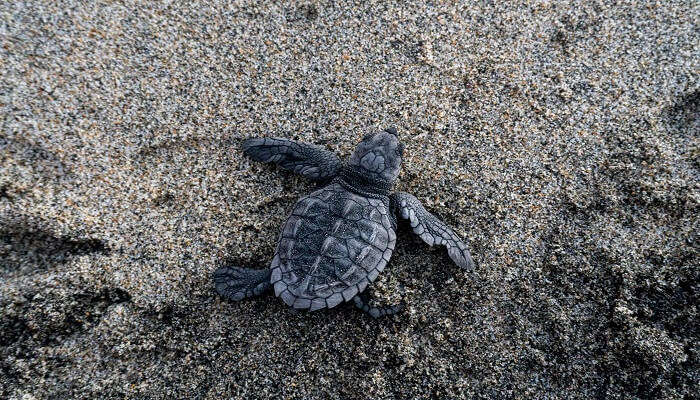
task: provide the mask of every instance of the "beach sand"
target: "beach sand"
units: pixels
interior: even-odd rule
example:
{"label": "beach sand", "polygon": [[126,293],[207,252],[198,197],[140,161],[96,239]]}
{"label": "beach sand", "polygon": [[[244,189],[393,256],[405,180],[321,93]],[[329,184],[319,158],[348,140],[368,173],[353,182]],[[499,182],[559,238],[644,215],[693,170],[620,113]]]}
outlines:
{"label": "beach sand", "polygon": [[[0,397],[15,399],[81,398],[500,399],[567,399],[696,398],[700,390],[698,308],[698,216],[700,197],[698,4],[693,2],[527,1],[496,5],[485,2],[371,2],[162,2],[9,2],[0,3]],[[314,313],[294,311],[270,295],[235,303],[223,302],[214,291],[210,274],[224,263],[263,269],[271,261],[280,227],[297,199],[315,187],[300,177],[244,158],[239,145],[249,136],[278,136],[320,144],[347,158],[363,134],[394,125],[406,147],[403,172],[396,189],[412,193],[466,240],[477,266],[473,273],[458,269],[440,247],[429,248],[401,224],[394,258],[370,290],[380,303],[406,302],[406,312],[376,321],[346,305]]]}

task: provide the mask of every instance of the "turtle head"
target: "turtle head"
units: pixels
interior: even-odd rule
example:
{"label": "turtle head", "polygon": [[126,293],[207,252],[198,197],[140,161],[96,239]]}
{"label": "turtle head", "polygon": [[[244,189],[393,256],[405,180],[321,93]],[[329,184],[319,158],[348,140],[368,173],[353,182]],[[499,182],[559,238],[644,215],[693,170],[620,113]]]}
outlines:
{"label": "turtle head", "polygon": [[391,186],[398,177],[400,170],[404,146],[399,141],[396,128],[389,128],[380,132],[366,135],[358,145],[347,163],[355,172],[360,174],[366,179],[370,181],[387,183]]}

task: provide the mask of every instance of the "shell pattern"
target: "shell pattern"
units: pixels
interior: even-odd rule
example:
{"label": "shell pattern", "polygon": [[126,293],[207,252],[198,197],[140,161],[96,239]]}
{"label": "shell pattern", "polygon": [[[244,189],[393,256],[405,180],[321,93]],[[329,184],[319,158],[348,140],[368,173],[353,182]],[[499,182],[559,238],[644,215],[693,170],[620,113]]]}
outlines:
{"label": "shell pattern", "polygon": [[396,244],[396,223],[390,213],[389,198],[384,196],[380,198],[362,196],[348,190],[341,184],[335,182],[302,198],[297,202],[292,213],[283,225],[276,253],[271,266],[271,281],[276,295],[293,308],[314,310],[333,307],[344,301],[348,301],[367,287],[385,267],[391,256]]}

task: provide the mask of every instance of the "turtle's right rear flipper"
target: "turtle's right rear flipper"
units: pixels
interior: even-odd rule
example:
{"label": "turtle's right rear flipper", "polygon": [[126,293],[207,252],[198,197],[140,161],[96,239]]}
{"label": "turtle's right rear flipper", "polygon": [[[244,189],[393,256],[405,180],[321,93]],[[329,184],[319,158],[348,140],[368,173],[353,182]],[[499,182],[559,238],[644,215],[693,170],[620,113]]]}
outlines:
{"label": "turtle's right rear flipper", "polygon": [[393,315],[403,310],[405,306],[403,303],[395,305],[389,306],[370,306],[370,296],[366,291],[357,295],[352,298],[356,307],[376,319],[380,317]]}
{"label": "turtle's right rear flipper", "polygon": [[221,267],[214,272],[213,277],[215,284],[216,291],[222,296],[233,301],[238,301],[250,297],[259,295],[271,288],[270,279],[271,270],[267,269],[259,270],[235,267]]}

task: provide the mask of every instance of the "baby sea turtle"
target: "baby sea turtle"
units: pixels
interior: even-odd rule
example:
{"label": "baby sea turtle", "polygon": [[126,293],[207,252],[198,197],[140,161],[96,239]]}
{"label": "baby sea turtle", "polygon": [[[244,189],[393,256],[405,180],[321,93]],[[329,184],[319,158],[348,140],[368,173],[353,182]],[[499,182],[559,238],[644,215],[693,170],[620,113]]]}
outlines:
{"label": "baby sea turtle", "polygon": [[381,132],[365,136],[345,164],[333,153],[319,146],[280,138],[249,138],[243,144],[243,151],[254,160],[273,163],[325,185],[297,202],[291,214],[282,226],[277,248],[269,269],[256,270],[230,266],[220,268],[213,273],[216,291],[226,298],[236,301],[274,289],[274,293],[288,305],[298,309],[315,310],[334,307],[342,302],[353,301],[356,306],[374,317],[393,314],[400,310],[400,306],[371,307],[364,291],[385,267],[395,249],[397,217],[409,220],[412,228],[427,244],[446,245],[450,258],[461,267],[471,271],[473,263],[465,244],[445,223],[427,211],[412,194],[390,191],[400,172],[403,148],[393,127]]}

